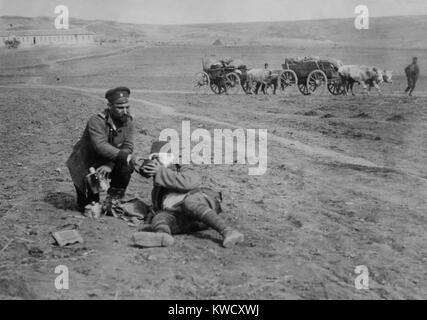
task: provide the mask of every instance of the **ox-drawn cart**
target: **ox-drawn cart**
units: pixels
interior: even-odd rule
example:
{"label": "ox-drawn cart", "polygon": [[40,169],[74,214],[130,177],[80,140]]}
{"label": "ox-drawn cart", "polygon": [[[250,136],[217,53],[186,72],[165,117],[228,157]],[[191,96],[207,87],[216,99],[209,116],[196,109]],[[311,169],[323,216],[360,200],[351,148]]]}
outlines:
{"label": "ox-drawn cart", "polygon": [[246,66],[233,64],[231,60],[227,61],[219,60],[221,61],[207,60],[202,59],[203,71],[196,73],[194,81],[194,88],[198,91],[205,91],[209,87],[214,93],[219,94],[227,92],[228,93],[237,93],[240,89],[243,75],[246,71]]}
{"label": "ox-drawn cart", "polygon": [[283,70],[279,77],[279,87],[283,90],[293,85],[297,85],[300,92],[305,95],[309,95],[314,92],[326,87],[331,94],[336,95],[340,95],[344,93],[344,89],[338,73],[338,69],[340,66],[340,62],[332,59],[326,60],[315,58],[303,58],[301,59],[285,59],[285,63],[281,65]]}

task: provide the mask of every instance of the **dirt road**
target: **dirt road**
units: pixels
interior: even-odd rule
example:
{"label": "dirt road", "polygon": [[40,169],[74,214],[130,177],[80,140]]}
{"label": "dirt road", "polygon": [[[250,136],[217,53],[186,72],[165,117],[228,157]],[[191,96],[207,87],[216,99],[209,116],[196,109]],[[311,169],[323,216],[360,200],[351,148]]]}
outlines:
{"label": "dirt road", "polygon": [[[351,157],[326,149],[307,145],[296,140],[287,139],[273,134],[269,134],[269,139],[278,142],[287,148],[300,151],[308,155],[328,158],[332,161],[340,162],[347,164],[358,166],[377,167],[377,165],[362,158]],[[179,116],[183,118],[188,118],[213,124],[229,128],[238,128],[238,125],[212,119],[208,117],[182,112],[177,112],[173,107],[158,103],[140,99],[131,98],[131,101],[143,104],[155,108],[165,116]],[[32,85],[25,85],[23,86],[3,86],[3,88],[24,88],[29,89],[33,88],[40,89],[67,90],[79,92],[86,94],[93,93],[100,93],[98,88],[83,88],[63,86],[43,85],[36,86]],[[174,91],[158,91],[132,90],[132,92],[165,93],[177,93]],[[135,114],[138,115],[143,115],[136,107]],[[186,93],[188,92],[182,91],[178,93]],[[99,95],[100,100],[104,99]]]}

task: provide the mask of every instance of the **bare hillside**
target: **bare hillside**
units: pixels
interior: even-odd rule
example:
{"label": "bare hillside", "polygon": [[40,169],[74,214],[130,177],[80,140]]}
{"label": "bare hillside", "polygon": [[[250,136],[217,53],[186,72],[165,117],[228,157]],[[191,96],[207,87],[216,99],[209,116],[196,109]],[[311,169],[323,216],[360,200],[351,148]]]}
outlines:
{"label": "bare hillside", "polygon": [[[427,16],[404,16],[400,17],[391,17],[371,18],[369,30],[355,30],[353,19],[336,19],[301,21],[234,23],[180,25],[161,25],[135,24],[95,20],[70,19],[71,28],[84,28],[97,34],[100,39],[123,41],[154,41],[177,44],[212,44],[216,39],[220,39],[226,45],[264,45],[297,46],[301,47],[322,45],[335,47],[344,46],[408,49],[427,49],[427,40],[423,34],[427,26]],[[0,17],[0,30],[5,31],[36,29],[48,29],[53,28],[54,17],[39,17],[35,18],[17,17]]]}

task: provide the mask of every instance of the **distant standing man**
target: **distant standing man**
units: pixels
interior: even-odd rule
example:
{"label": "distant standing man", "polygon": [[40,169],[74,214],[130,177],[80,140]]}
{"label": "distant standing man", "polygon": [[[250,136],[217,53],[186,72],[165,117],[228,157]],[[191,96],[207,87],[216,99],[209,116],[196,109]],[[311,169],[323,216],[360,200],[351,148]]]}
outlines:
{"label": "distant standing man", "polygon": [[108,107],[104,111],[92,116],[87,123],[86,127],[81,138],[75,145],[71,154],[66,163],[71,175],[77,194],[77,203],[80,211],[84,212],[86,205],[94,201],[99,203],[99,195],[93,194],[85,178],[89,173],[89,168],[93,167],[98,175],[104,177],[108,176],[111,180],[108,192],[107,201],[118,200],[124,197],[125,191],[129,183],[133,169],[132,155],[134,146],[132,117],[129,113],[129,101],[130,89],[126,87],[117,87],[106,92],[105,97],[108,101]]}
{"label": "distant standing man", "polygon": [[417,63],[417,57],[414,57],[412,63],[405,68],[405,73],[407,77],[408,86],[407,87],[405,91],[405,94],[409,92],[409,96],[412,96],[412,93],[415,88],[419,75],[419,67]]}

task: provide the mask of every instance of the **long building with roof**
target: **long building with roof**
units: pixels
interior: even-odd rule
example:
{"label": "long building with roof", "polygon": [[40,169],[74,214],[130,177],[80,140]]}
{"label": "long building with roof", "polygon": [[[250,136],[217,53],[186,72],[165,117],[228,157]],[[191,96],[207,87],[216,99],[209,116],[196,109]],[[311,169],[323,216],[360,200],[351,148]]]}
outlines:
{"label": "long building with roof", "polygon": [[10,30],[0,31],[0,46],[7,40],[13,40],[14,38],[20,41],[20,47],[28,47],[40,45],[72,44],[89,44],[94,42],[94,33],[81,29],[63,29],[59,30],[54,29],[50,30]]}

